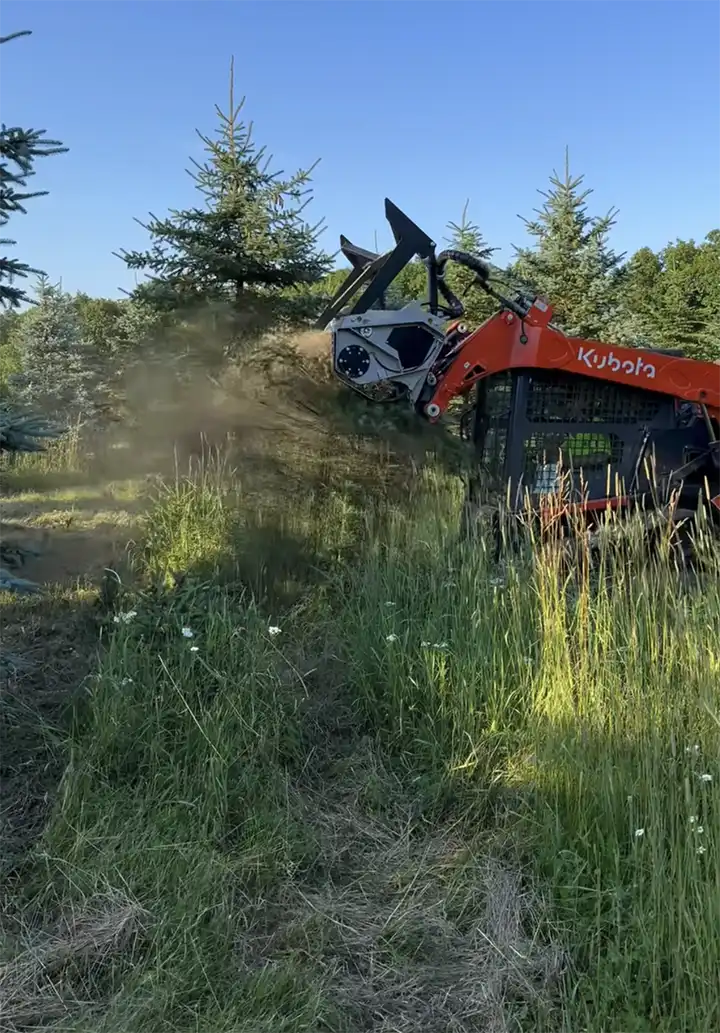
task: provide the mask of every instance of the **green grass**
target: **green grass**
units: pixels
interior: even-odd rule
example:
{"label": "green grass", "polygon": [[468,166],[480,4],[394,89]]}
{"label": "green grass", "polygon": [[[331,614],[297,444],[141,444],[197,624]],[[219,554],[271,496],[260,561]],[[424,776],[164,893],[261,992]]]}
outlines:
{"label": "green grass", "polygon": [[498,566],[487,539],[458,542],[459,484],[429,466],[404,502],[356,492],[347,471],[328,466],[301,491],[258,486],[218,455],[151,490],[136,556],[137,583],[104,619],[102,662],[79,696],[55,812],[6,908],[6,967],[0,971],[10,1029],[46,1020],[66,1031],[212,1031],[520,1031],[669,1033],[719,1028],[720,818],[720,581],[717,561],[699,584],[683,583],[667,559],[652,565],[604,551],[604,578],[568,573],[551,552],[538,547]]}

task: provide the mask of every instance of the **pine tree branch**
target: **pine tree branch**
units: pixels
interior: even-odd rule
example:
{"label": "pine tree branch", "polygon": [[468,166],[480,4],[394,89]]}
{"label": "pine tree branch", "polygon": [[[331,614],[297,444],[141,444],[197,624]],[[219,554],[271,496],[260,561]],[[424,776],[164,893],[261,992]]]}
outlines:
{"label": "pine tree branch", "polygon": [[39,585],[26,579],[20,578],[4,568],[0,567],[0,591],[11,592],[17,594],[39,594],[42,590]]}
{"label": "pine tree branch", "polygon": [[24,36],[28,36],[32,35],[32,30],[21,30],[6,36],[0,38],[0,44],[8,42],[14,39],[19,38]]}

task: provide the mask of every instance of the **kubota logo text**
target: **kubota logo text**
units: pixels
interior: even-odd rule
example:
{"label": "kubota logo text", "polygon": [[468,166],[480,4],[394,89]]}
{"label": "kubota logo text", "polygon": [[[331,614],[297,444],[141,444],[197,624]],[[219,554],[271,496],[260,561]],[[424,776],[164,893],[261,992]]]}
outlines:
{"label": "kubota logo text", "polygon": [[642,374],[649,379],[655,378],[656,370],[654,364],[645,362],[641,357],[633,360],[622,360],[614,355],[612,351],[605,353],[598,353],[596,349],[579,347],[577,359],[591,369],[602,370],[606,368],[614,372],[621,372],[638,377]]}

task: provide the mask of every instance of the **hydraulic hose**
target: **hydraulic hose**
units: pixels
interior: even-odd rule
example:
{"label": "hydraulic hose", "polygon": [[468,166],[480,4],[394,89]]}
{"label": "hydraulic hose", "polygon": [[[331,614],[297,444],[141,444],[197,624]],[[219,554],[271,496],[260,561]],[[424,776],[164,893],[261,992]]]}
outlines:
{"label": "hydraulic hose", "polygon": [[437,280],[438,289],[447,303],[451,318],[460,318],[464,313],[464,306],[461,301],[446,284],[444,277],[447,263],[451,261],[471,270],[483,284],[490,277],[490,267],[482,260],[472,254],[457,250],[451,249],[443,252],[436,258]]}

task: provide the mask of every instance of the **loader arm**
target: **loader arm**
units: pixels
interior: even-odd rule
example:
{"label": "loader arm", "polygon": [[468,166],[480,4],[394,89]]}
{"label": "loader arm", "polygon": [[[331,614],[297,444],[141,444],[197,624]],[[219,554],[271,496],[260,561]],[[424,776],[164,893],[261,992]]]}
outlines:
{"label": "loader arm", "polygon": [[655,392],[705,406],[711,418],[720,422],[720,365],[686,358],[673,354],[614,345],[567,336],[549,325],[553,310],[543,301],[536,298],[524,316],[511,311],[501,311],[467,337],[446,368],[436,376],[436,383],[424,402],[423,413],[430,422],[436,422],[454,398],[465,394],[480,380],[490,375],[512,369],[556,370]]}

